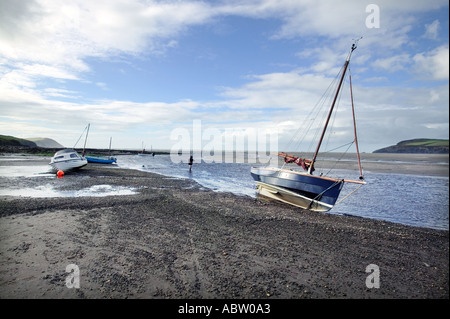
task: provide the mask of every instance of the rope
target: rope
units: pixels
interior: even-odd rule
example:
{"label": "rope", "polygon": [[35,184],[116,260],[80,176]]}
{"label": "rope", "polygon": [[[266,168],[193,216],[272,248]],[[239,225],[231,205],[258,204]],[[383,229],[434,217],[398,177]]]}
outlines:
{"label": "rope", "polygon": [[340,148],[348,145],[347,149],[345,150],[337,160],[338,161],[335,161],[333,166],[325,173],[325,175],[329,174],[332,170],[334,170],[338,162],[340,162],[342,159],[347,153],[352,145],[353,145],[354,141],[353,141],[346,144],[340,146],[327,152],[327,153]]}
{"label": "rope", "polygon": [[338,184],[343,183],[343,180],[339,180],[334,183],[334,184],[329,187],[312,199],[312,200],[309,204],[307,209],[309,209],[312,205],[314,201],[320,200],[320,199],[324,193],[338,185]]}
{"label": "rope", "polygon": [[358,187],[346,196],[340,200],[335,204],[335,206],[337,205],[350,196],[354,193],[361,187],[364,185],[362,184],[361,183]]}
{"label": "rope", "polygon": [[[351,146],[354,142],[355,141],[350,141],[352,142],[349,142],[345,144],[342,145],[330,150],[323,152],[321,153],[324,154],[329,153],[341,148],[348,145]],[[344,156],[345,154],[348,150],[345,153],[344,151]]]}
{"label": "rope", "polygon": [[75,149],[76,145],[77,145],[81,138],[84,134],[84,132],[87,130],[87,126],[86,126],[79,138],[75,144],[73,148]]}
{"label": "rope", "polygon": [[[339,78],[340,72],[330,83],[326,90],[322,95],[315,105],[304,119],[302,124],[298,126],[298,128],[292,136],[289,141],[286,145],[286,152],[290,149],[299,150],[305,139],[309,134],[312,129],[314,122],[319,120],[318,119],[321,113],[323,118],[319,122],[323,122],[326,115],[326,111],[323,115],[322,113],[325,104],[330,97],[332,90],[336,85],[337,79]],[[310,142],[310,144],[308,148],[300,150],[307,152],[311,150],[315,144],[314,140],[317,140],[320,126],[317,127],[314,136]]]}

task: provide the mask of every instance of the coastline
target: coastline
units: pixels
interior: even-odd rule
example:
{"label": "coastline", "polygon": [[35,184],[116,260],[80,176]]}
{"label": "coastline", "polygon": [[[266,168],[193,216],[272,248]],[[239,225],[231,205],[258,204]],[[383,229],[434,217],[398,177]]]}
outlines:
{"label": "coastline", "polygon": [[[449,154],[407,154],[385,153],[362,153],[361,156],[362,167],[364,172],[402,174],[426,176],[432,176],[449,177]],[[321,165],[325,167],[333,167],[341,169],[346,169],[358,171],[358,165],[355,159],[355,155],[347,155],[343,160],[336,164],[332,161],[326,159],[318,163],[318,168]]]}
{"label": "coastline", "polygon": [[[31,299],[35,298],[142,299],[203,299],[207,298],[238,299],[316,299],[320,298],[359,299],[448,299],[449,231],[421,228],[349,216],[343,216],[305,211],[285,205],[248,197],[210,191],[191,180],[171,178],[151,173],[98,165],[91,165],[75,173],[66,175],[63,179],[49,179],[49,184],[68,190],[86,188],[95,185],[110,185],[131,187],[138,191],[133,195],[96,197],[36,198],[0,196],[0,298]],[[74,263],[80,268],[80,289],[66,288],[66,267]],[[366,266],[376,264],[380,270],[380,288],[368,288]]]}

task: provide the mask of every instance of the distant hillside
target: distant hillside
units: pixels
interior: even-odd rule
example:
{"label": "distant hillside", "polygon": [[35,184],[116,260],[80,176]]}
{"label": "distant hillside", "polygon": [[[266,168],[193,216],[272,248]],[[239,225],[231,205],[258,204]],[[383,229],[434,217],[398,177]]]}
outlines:
{"label": "distant hillside", "polygon": [[373,152],[374,153],[412,153],[435,154],[442,154],[449,153],[449,140],[439,139],[428,139],[423,138],[419,139],[415,139],[402,141],[395,145],[380,149]]}
{"label": "distant hillside", "polygon": [[38,147],[47,148],[64,148],[64,146],[63,146],[54,140],[49,138],[27,138],[28,141],[31,141],[35,143]]}
{"label": "distant hillside", "polygon": [[33,147],[37,147],[36,143],[33,142],[25,139],[17,138],[12,136],[0,135],[0,145],[3,146],[18,146]]}
{"label": "distant hillside", "polygon": [[64,147],[55,141],[51,139],[45,138],[37,138],[25,139],[14,137],[15,136],[0,135],[0,154],[5,153],[16,153],[39,154],[51,154]]}

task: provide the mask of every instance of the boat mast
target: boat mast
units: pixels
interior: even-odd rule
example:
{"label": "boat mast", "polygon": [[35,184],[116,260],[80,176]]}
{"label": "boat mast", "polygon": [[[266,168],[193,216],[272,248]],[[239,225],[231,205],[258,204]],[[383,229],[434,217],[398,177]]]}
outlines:
{"label": "boat mast", "polygon": [[84,158],[86,151],[86,145],[89,131],[90,123],[88,123],[86,136],[83,149],[82,155]]}
{"label": "boat mast", "polygon": [[358,177],[362,180],[364,179],[362,171],[362,167],[360,157],[358,142],[357,135],[356,122],[354,106],[353,97],[352,87],[351,80],[351,71],[349,74],[350,91],[352,108],[353,121],[354,131],[354,140],[356,148],[357,157],[359,168],[360,173],[360,177]]}
{"label": "boat mast", "polygon": [[341,77],[334,97],[328,116],[326,120],[325,125],[323,130],[318,144],[312,160],[311,165],[309,168],[308,173],[311,174],[315,162],[321,145],[330,119],[336,102],[346,73],[350,60],[351,55],[352,53],[356,48],[356,43],[354,43],[351,48],[350,52],[344,65]]}

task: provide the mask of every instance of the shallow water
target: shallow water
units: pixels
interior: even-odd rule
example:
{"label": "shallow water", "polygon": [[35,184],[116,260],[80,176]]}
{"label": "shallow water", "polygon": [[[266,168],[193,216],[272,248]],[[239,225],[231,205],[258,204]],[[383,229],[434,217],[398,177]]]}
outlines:
{"label": "shallow water", "polygon": [[39,186],[32,188],[10,189],[0,189],[0,196],[30,197],[35,198],[71,197],[100,197],[124,195],[132,195],[137,193],[135,189],[126,187],[106,185],[96,185],[78,190],[60,190],[56,189],[51,185],[47,184],[45,185]]}
{"label": "shallow water", "polygon": [[42,176],[53,177],[54,175],[50,170],[48,165],[37,165],[33,166],[0,166],[0,176],[5,177],[29,177]]}
{"label": "shallow water", "polygon": [[51,167],[47,164],[42,163],[46,161],[41,157],[35,156],[16,157],[18,156],[4,156],[0,158],[0,196],[12,196],[17,197],[40,198],[69,197],[100,197],[124,195],[132,195],[137,193],[136,188],[110,185],[95,185],[90,187],[77,190],[63,190],[57,188],[50,182],[58,177],[52,172]]}
{"label": "shallow water", "polygon": [[[343,199],[357,187],[353,184],[346,183],[341,193],[339,200],[344,199],[330,211],[331,214],[350,215],[394,222],[408,225],[449,230],[449,177],[443,177],[385,173],[365,172],[365,179],[367,183],[350,196]],[[255,184],[249,169],[257,164],[247,163],[194,163],[191,173],[187,163],[173,163],[169,155],[155,156],[118,156],[118,167],[147,171],[182,178],[190,178],[207,188],[221,192],[230,192],[240,195],[256,197]],[[354,172],[347,170],[334,170],[333,174],[342,178],[357,179]]]}
{"label": "shallow water", "polygon": [[[385,173],[365,172],[365,179],[367,183],[350,196],[345,198],[356,187],[352,184],[345,184],[338,201],[345,199],[334,207],[329,214],[351,215],[394,222],[407,225],[449,230],[449,176],[441,177]],[[231,192],[235,194],[256,197],[255,184],[250,174],[250,168],[256,164],[242,162],[215,163],[195,162],[191,172],[187,163],[174,163],[169,155],[144,156],[128,155],[118,157],[118,166],[127,169],[134,169],[156,173],[176,178],[187,178],[192,179],[205,187],[218,192]],[[19,158],[0,157],[0,196],[43,197],[69,197],[94,196],[131,195],[137,192],[135,188],[106,185],[97,185],[87,188],[74,191],[68,191],[56,189],[49,182],[57,177],[50,172],[50,166],[43,164],[42,158],[30,156]],[[348,170],[335,170],[334,174],[339,177],[354,179],[358,177],[353,172]],[[16,183],[11,183],[12,179],[16,179]],[[26,183],[32,179],[34,183]]]}

